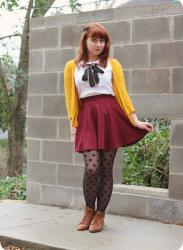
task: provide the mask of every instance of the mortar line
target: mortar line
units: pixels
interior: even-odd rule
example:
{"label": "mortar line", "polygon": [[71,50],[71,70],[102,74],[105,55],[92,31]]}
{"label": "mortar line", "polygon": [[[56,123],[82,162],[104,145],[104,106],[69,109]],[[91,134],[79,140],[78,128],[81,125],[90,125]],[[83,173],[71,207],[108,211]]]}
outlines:
{"label": "mortar line", "polygon": [[170,26],[170,39],[173,41],[175,41],[173,37],[174,37],[174,16],[171,16],[170,19],[169,28]]}
{"label": "mortar line", "polygon": [[[146,41],[138,42],[124,43],[123,46],[136,45],[144,45],[150,42],[153,44],[160,44],[164,43],[162,44],[171,43],[176,43],[183,42],[183,39],[177,40],[171,40],[167,38],[168,39],[165,39],[157,41]],[[78,46],[71,46],[73,47],[69,47],[55,48],[56,47],[52,48],[46,48],[46,51],[54,51],[57,52],[55,51],[69,50],[73,50],[76,54],[76,52],[78,48]],[[30,54],[32,52],[42,52],[40,51],[44,52],[45,50],[45,48],[42,48],[38,49],[30,50]],[[121,45],[117,44],[112,44],[113,47],[117,46],[121,47]]]}
{"label": "mortar line", "polygon": [[[125,70],[142,70],[157,69],[162,69],[177,68],[183,68],[183,66],[159,66],[157,67],[150,67],[152,68],[147,67],[131,68],[122,68]],[[43,71],[45,72],[39,71],[29,73],[29,75],[33,74],[33,75],[37,74],[56,73],[62,73],[65,71],[63,70],[59,70],[61,71],[56,70],[54,71]],[[124,45],[120,46],[120,47],[124,47],[122,46]],[[111,49],[112,50],[113,50],[112,46]],[[37,94],[32,94],[35,95]],[[38,95],[40,95],[39,93]],[[62,95],[64,95],[63,93]]]}
{"label": "mortar line", "polygon": [[[110,20],[101,20],[98,22],[107,23],[113,22],[126,21],[126,20],[129,21],[132,19],[134,20],[143,19],[148,19],[157,18],[173,16],[182,16],[182,10],[180,9],[181,10],[176,13],[162,13],[155,14],[157,13],[152,13],[144,15],[140,14],[135,16],[127,17],[120,16],[120,17],[112,19],[112,22],[110,18]],[[39,30],[39,29],[42,30],[49,28],[68,27],[66,26],[73,25],[77,25],[74,23],[67,23],[63,25],[59,24],[60,25],[51,25],[35,27],[31,28],[30,31]],[[77,24],[83,24],[83,21],[78,20]],[[65,15],[69,15],[69,14],[62,14]],[[72,13],[70,13],[71,16]],[[125,8],[124,6],[123,8]],[[86,23],[85,21],[84,23]]]}

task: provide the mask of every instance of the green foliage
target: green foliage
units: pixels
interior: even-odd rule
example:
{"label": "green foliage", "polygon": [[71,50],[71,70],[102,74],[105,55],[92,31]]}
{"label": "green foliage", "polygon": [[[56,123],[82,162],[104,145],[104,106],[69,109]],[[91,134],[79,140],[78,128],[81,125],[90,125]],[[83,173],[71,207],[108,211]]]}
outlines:
{"label": "green foliage", "polygon": [[0,199],[10,199],[21,200],[25,200],[26,198],[26,175],[20,175],[22,176],[14,177],[7,177],[4,179],[0,180]]}
{"label": "green foliage", "polygon": [[4,0],[6,1],[2,1],[0,4],[0,8],[5,8],[9,10],[9,11],[13,11],[14,7],[18,7],[18,4],[19,0],[18,1],[14,0]]}
{"label": "green foliage", "polygon": [[[3,66],[3,70],[6,77],[6,79],[5,79],[8,85],[7,87],[8,91],[8,94],[10,98],[13,98],[14,94],[14,87],[13,87],[15,76],[15,68],[16,68],[13,62],[11,57],[7,55],[3,55],[5,56],[2,56],[1,61]],[[8,117],[7,104],[7,100],[5,95],[4,94],[2,83],[0,81],[0,126],[3,130],[4,132],[7,128],[8,124]]]}
{"label": "green foliage", "polygon": [[6,78],[6,82],[7,84],[9,96],[13,96],[14,92],[17,88],[21,87],[27,79],[27,75],[22,69],[18,69],[17,65],[14,62],[11,56],[7,54],[6,54],[1,57],[1,61],[3,66],[3,70]]}
{"label": "green foliage", "polygon": [[77,10],[77,7],[81,7],[81,4],[77,1],[79,0],[69,0],[69,3],[72,10],[73,12],[76,8]]}
{"label": "green foliage", "polygon": [[[12,104],[16,102],[16,98],[15,91],[19,91],[18,90],[27,80],[27,75],[22,69],[18,69],[18,68],[13,61],[12,57],[7,54],[1,57],[1,61],[3,66],[3,69],[5,77],[7,87],[8,91],[8,95],[10,100]],[[3,131],[7,130],[8,122],[8,116],[7,103],[7,99],[5,95],[3,89],[1,81],[0,83],[0,126],[3,130]]]}
{"label": "green foliage", "polygon": [[3,99],[3,93],[2,95],[1,84],[0,86],[0,128],[2,128],[2,129],[5,133],[5,129],[6,131],[8,124],[7,126],[8,115],[6,109],[5,103]]}
{"label": "green foliage", "polygon": [[126,147],[123,151],[124,162],[123,167],[123,184],[130,184],[147,186],[164,188],[168,188],[169,163],[169,130],[170,122],[162,119],[160,120],[148,120],[155,126],[155,130],[153,132],[149,133],[140,141],[134,145],[129,147]]}
{"label": "green foliage", "polygon": [[8,140],[6,139],[0,139],[0,149],[3,148],[7,148],[8,142]]}

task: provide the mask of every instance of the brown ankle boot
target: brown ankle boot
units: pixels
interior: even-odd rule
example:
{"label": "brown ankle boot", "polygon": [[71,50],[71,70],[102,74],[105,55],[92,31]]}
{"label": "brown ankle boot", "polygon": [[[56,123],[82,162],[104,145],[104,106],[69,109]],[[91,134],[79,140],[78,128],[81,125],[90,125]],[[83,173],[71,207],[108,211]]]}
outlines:
{"label": "brown ankle boot", "polygon": [[85,206],[84,213],[83,217],[81,221],[77,226],[77,230],[79,231],[88,230],[91,222],[94,216],[95,212],[95,210],[91,208],[87,207],[86,208]]}
{"label": "brown ankle boot", "polygon": [[95,214],[95,215],[93,219],[90,224],[89,231],[92,233],[99,232],[103,230],[104,225],[104,221],[105,213],[101,211],[97,211]]}

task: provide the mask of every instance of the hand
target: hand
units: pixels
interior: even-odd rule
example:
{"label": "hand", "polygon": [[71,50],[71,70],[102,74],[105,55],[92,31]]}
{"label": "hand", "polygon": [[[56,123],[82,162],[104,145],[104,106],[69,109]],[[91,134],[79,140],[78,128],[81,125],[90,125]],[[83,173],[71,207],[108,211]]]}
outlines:
{"label": "hand", "polygon": [[151,132],[154,131],[154,127],[151,123],[147,122],[137,121],[136,124],[138,128],[143,129],[144,129],[150,132],[151,130]]}
{"label": "hand", "polygon": [[75,140],[76,134],[71,134],[71,142],[75,143]]}

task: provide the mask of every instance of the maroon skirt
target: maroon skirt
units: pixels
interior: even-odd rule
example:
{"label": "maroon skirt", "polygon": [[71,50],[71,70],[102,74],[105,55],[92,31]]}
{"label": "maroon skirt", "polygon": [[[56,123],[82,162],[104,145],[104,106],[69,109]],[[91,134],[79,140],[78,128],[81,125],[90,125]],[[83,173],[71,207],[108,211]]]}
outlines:
{"label": "maroon skirt", "polygon": [[81,99],[81,108],[78,115],[78,125],[76,134],[75,145],[75,151],[80,153],[86,150],[95,149],[100,150],[104,150],[114,149],[119,147],[123,147],[135,144],[137,142],[145,136],[148,132],[147,130],[136,127],[132,124],[122,110],[120,106],[113,95],[98,95],[96,96],[87,97]]}

